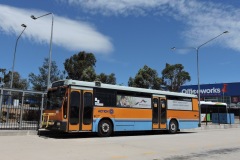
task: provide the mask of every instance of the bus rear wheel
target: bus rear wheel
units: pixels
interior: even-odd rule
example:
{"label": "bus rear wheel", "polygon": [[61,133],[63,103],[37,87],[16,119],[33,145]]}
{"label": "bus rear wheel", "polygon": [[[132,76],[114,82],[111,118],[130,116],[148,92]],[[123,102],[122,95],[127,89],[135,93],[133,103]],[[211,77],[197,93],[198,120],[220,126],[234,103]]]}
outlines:
{"label": "bus rear wheel", "polygon": [[112,123],[108,120],[104,119],[100,121],[98,125],[98,135],[101,137],[108,137],[112,134],[113,130],[113,128]]}
{"label": "bus rear wheel", "polygon": [[173,134],[177,133],[178,129],[178,124],[176,120],[171,120],[169,124],[169,128],[168,132],[171,134]]}

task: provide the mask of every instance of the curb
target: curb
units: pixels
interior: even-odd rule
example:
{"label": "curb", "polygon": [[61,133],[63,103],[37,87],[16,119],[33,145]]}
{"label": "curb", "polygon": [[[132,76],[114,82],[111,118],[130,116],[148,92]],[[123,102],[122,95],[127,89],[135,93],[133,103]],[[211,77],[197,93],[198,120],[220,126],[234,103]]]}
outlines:
{"label": "curb", "polygon": [[208,125],[202,124],[201,127],[192,129],[183,129],[180,131],[192,131],[190,130],[195,131],[206,131],[220,129],[227,129],[236,128],[240,128],[240,124],[210,124]]}
{"label": "curb", "polygon": [[221,129],[236,128],[240,128],[240,125],[238,124],[221,124],[219,125],[212,125],[204,126],[200,127],[204,130],[205,129]]}

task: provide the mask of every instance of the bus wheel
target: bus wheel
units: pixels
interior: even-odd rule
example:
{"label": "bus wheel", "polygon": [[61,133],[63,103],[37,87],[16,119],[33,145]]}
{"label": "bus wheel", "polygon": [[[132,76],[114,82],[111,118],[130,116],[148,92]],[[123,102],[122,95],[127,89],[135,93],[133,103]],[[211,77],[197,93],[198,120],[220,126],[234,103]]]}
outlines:
{"label": "bus wheel", "polygon": [[171,120],[169,124],[169,130],[168,130],[170,134],[174,134],[177,133],[178,129],[178,124],[176,120]]}
{"label": "bus wheel", "polygon": [[98,125],[98,135],[101,137],[107,137],[111,135],[113,130],[112,123],[108,120],[103,119],[103,120],[100,121]]}

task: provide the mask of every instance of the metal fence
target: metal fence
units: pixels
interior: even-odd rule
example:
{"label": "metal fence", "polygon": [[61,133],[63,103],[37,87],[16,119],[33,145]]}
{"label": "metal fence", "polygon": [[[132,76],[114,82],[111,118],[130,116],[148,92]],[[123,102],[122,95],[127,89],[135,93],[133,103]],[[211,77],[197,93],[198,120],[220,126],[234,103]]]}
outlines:
{"label": "metal fence", "polygon": [[46,95],[46,93],[42,92],[29,91],[12,89],[1,88],[0,99],[0,130],[37,130],[40,126],[42,112],[43,108],[44,98]]}
{"label": "metal fence", "polygon": [[234,124],[240,124],[240,107],[229,107],[228,109],[228,113],[235,115],[234,116]]}

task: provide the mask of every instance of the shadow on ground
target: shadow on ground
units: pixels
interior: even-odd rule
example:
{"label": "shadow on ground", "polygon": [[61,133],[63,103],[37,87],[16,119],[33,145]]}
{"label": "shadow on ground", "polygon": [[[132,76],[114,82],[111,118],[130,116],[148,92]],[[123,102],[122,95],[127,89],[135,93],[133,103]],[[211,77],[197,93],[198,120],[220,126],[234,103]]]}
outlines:
{"label": "shadow on ground", "polygon": [[[61,132],[45,131],[41,131],[38,133],[39,137],[47,138],[64,139],[82,138],[98,138],[100,137],[96,134],[98,133],[86,132],[81,132],[67,133]],[[131,136],[139,136],[156,135],[172,135],[165,131],[130,131],[126,132],[115,132],[113,136],[112,134],[112,137]],[[194,132],[179,132],[175,134],[192,134],[196,132]]]}

